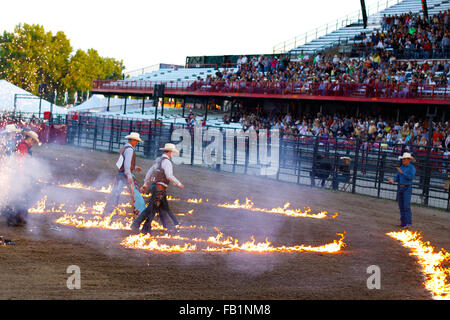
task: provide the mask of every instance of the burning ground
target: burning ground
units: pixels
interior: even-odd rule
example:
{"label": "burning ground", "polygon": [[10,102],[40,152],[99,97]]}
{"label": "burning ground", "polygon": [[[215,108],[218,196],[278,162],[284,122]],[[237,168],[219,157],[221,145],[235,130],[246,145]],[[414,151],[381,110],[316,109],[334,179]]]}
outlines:
{"label": "burning ground", "polygon": [[[434,297],[425,278],[435,279],[423,272],[429,270],[417,262],[424,257],[414,256],[410,237],[391,233],[398,230],[398,208],[394,202],[320,190],[253,177],[245,177],[187,166],[175,166],[175,174],[187,187],[183,190],[170,187],[170,205],[182,225],[170,235],[155,221],[152,237],[130,235],[129,224],[132,218],[125,193],[122,197],[123,204],[114,215],[104,215],[102,211],[112,182],[116,155],[63,146],[43,146],[34,150],[34,157],[45,160],[52,173],[47,179],[42,178],[40,200],[32,209],[28,226],[21,229],[9,229],[0,218],[0,235],[14,239],[17,245],[0,247],[0,261],[3,271],[0,275],[0,298],[132,299],[430,299]],[[414,227],[434,248],[437,255],[441,248],[449,248],[450,219],[447,213],[423,208],[413,207]],[[66,270],[71,264],[81,267],[82,290],[68,290]],[[381,290],[367,290],[367,267],[378,264],[381,271]],[[139,183],[152,161],[139,159],[137,164],[145,169],[138,177]],[[448,268],[448,259],[442,265]]]}

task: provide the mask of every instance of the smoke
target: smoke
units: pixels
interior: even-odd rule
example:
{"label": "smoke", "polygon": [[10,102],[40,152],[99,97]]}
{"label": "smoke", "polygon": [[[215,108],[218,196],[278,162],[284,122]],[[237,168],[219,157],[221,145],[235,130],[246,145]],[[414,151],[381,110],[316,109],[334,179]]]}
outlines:
{"label": "smoke", "polygon": [[45,163],[37,159],[30,157],[19,157],[15,155],[8,157],[3,157],[0,168],[0,203],[3,207],[8,204],[23,203],[28,203],[33,202],[38,195],[38,191],[36,185],[38,181],[46,179],[51,175],[51,171]]}
{"label": "smoke", "polygon": [[[242,209],[236,210],[217,207],[213,209],[209,208],[200,214],[206,214],[207,216],[201,218],[210,226],[216,227],[224,234],[223,238],[231,237],[238,240],[239,246],[254,239],[255,243],[263,243],[267,240],[273,243],[279,237],[281,230],[286,222],[286,217],[249,211]],[[247,189],[244,185],[236,186],[237,178],[233,176],[231,179],[224,178],[215,180],[214,185],[210,191],[224,199],[239,199],[244,203],[246,195],[257,195],[257,199],[254,199],[257,206],[270,209],[284,205],[283,190],[273,190],[270,188],[261,188],[257,190]],[[272,271],[280,261],[280,255],[276,254],[266,253],[229,252],[221,254],[224,266],[232,271],[242,273],[249,277],[255,277],[263,273]],[[256,183],[250,182],[250,186],[259,185]]]}

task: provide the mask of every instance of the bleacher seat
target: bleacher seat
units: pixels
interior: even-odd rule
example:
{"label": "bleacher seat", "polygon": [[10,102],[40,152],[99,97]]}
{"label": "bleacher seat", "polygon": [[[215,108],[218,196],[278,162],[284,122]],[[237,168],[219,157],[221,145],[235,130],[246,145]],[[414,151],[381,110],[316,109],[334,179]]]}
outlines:
{"label": "bleacher seat", "polygon": [[[343,42],[348,42],[353,43],[355,37],[363,32],[368,34],[381,29],[381,20],[384,15],[398,15],[412,12],[415,13],[423,14],[421,1],[417,0],[404,0],[368,17],[368,24],[366,30],[364,28],[362,19],[356,23],[348,25],[318,38],[310,41],[289,51],[290,55],[298,55],[301,53],[315,54],[335,46]],[[450,0],[427,0],[428,10],[428,14],[431,16],[450,9]]]}

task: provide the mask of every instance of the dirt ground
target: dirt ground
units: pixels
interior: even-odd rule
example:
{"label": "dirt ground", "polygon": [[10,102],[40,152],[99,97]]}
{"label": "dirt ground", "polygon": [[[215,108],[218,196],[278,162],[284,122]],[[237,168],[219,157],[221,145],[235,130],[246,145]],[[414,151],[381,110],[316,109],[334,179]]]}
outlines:
{"label": "dirt ground", "polygon": [[[179,201],[169,202],[174,212],[186,212],[194,208],[194,214],[177,217],[183,225],[200,225],[205,227],[205,231],[190,230],[190,236],[196,236],[196,232],[214,235],[213,227],[218,227],[225,234],[247,242],[253,234],[257,241],[264,241],[266,237],[276,245],[322,245],[340,238],[336,234],[345,232],[346,247],[339,253],[333,254],[308,252],[263,254],[235,252],[221,253],[194,252],[190,253],[158,253],[125,248],[119,244],[130,232],[98,229],[84,229],[59,225],[60,230],[52,230],[58,214],[30,214],[28,226],[21,228],[7,228],[4,218],[0,218],[0,235],[15,240],[16,246],[0,246],[0,299],[212,299],[314,299],[431,299],[431,295],[424,287],[420,267],[408,249],[385,234],[399,229],[399,212],[396,202],[273,181],[261,178],[219,173],[209,169],[187,166],[175,166],[174,173],[185,185],[184,191],[171,186],[168,193],[182,199],[197,198],[208,199],[208,203],[196,204]],[[58,145],[44,145],[33,149],[33,156],[45,160],[51,169],[54,180],[60,183],[79,181],[87,185],[112,181],[117,155]],[[413,229],[420,231],[425,239],[438,249],[444,248],[450,251],[450,213],[413,206]],[[259,208],[274,208],[290,202],[292,208],[311,207],[313,213],[324,211],[338,214],[337,218],[320,220],[220,208],[214,204],[246,199],[250,197]],[[88,191],[67,190],[63,191],[43,185],[42,193],[47,193],[50,199],[76,204],[81,198],[88,203],[105,200],[107,195]],[[78,265],[81,271],[81,290],[69,290],[65,284],[69,276],[66,272],[69,265]],[[368,277],[367,268],[372,265],[380,266],[381,273],[381,290],[368,290],[366,283]],[[138,159],[137,164],[145,170],[137,176],[140,183],[152,160]]]}

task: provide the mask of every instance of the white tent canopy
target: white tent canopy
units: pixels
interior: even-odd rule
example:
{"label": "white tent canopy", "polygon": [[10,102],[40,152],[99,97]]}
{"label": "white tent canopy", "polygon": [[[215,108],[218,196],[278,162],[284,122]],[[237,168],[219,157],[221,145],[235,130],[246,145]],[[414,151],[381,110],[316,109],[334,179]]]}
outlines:
{"label": "white tent canopy", "polygon": [[[0,111],[14,111],[14,105],[15,95],[18,94],[23,95],[22,97],[18,97],[16,104],[16,112],[23,112],[39,114],[39,105],[41,102],[41,113],[51,110],[51,103],[43,99],[40,101],[39,97],[35,96],[28,92],[12,84],[5,80],[0,80]],[[53,114],[67,114],[67,110],[59,106],[53,105],[52,110]]]}

